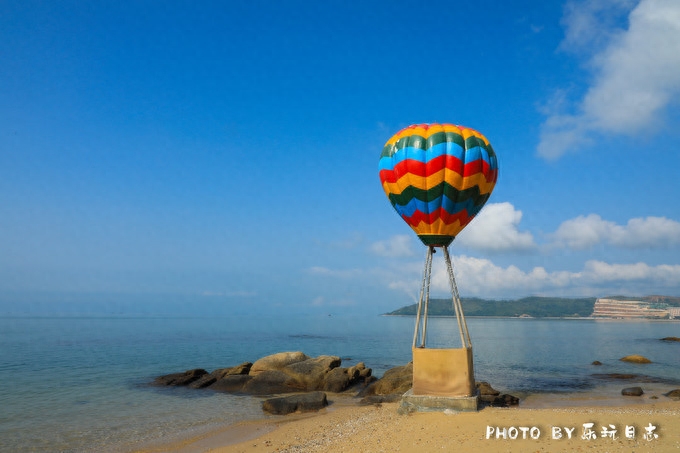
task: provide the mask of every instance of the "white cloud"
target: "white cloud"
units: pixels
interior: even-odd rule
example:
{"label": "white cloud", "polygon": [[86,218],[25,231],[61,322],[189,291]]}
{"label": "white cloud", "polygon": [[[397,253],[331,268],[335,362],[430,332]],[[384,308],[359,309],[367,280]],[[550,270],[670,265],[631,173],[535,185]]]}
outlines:
{"label": "white cloud", "polygon": [[680,222],[663,217],[631,218],[625,226],[604,220],[599,215],[592,214],[564,221],[553,235],[555,244],[575,249],[584,249],[602,243],[628,248],[653,247],[666,247],[680,244]]}
{"label": "white cloud", "polygon": [[[424,261],[422,262],[413,262],[399,263],[397,269],[383,273],[383,278],[387,283],[389,289],[401,291],[405,293],[412,299],[414,303],[418,301],[419,293],[422,282],[422,278],[424,269]],[[397,279],[394,278],[398,275]]]}
{"label": "white cloud", "polygon": [[557,244],[576,249],[584,249],[590,247],[606,240],[610,233],[616,229],[621,227],[612,222],[603,220],[599,215],[591,214],[585,217],[581,216],[566,221],[561,224],[553,235]]}
{"label": "white cloud", "polygon": [[634,285],[637,283],[645,283],[659,289],[668,288],[678,288],[680,281],[680,265],[663,265],[651,266],[642,262],[631,264],[611,264],[600,261],[593,260],[585,263],[583,272],[577,274],[580,281],[586,284],[593,285],[609,284],[613,282],[624,283]]}
{"label": "white cloud", "polygon": [[528,232],[519,232],[518,227],[523,215],[521,211],[515,209],[511,203],[505,202],[501,203],[494,203],[486,205],[474,220],[461,233],[456,240],[457,244],[473,249],[490,252],[511,252],[531,250],[535,247],[533,236]]}
{"label": "white cloud", "polygon": [[[532,261],[543,258],[545,265],[524,266],[520,261],[500,265],[491,260],[465,255],[457,255],[453,257],[456,280],[461,295],[497,298],[523,297],[529,295],[600,296],[615,294],[637,295],[658,293],[675,294],[680,293],[680,264],[651,265],[644,262],[630,263],[606,262],[593,256],[579,267],[573,267],[573,260],[569,260],[560,269],[562,247],[580,250],[597,245],[631,249],[650,248],[667,248],[680,245],[680,222],[664,217],[635,217],[620,225],[594,214],[574,218],[563,222],[553,234],[548,235],[549,243],[537,245],[531,233],[519,230],[523,214],[510,203],[495,203],[487,206],[474,222],[456,241],[471,249],[495,252],[541,251],[531,256]],[[408,257],[416,252],[415,238],[408,235],[399,235],[374,244],[371,250],[379,255],[392,258],[388,260],[379,260],[373,265],[366,263],[365,267],[336,270],[320,266],[308,268],[308,274],[339,280],[341,284],[385,288],[408,294],[410,299],[417,302],[423,275],[423,261]],[[443,264],[442,253],[436,253],[433,265],[431,287],[433,297],[440,297],[449,293],[448,275]],[[327,297],[316,302],[325,305],[344,304],[348,301],[332,301]]]}
{"label": "white cloud", "polygon": [[[631,294],[639,292],[648,293],[657,293],[669,289],[674,292],[680,289],[680,265],[663,265],[651,266],[645,263],[623,264],[614,264],[593,260],[586,262],[582,270],[577,272],[565,271],[548,272],[544,267],[535,267],[525,272],[516,266],[500,267],[489,260],[465,256],[454,257],[455,275],[460,294],[464,296],[499,297],[517,297],[538,294],[602,295],[621,291]],[[449,284],[445,269],[441,266],[433,270],[432,289],[440,292],[449,293]]]}
{"label": "white cloud", "polygon": [[412,237],[409,235],[395,235],[385,240],[379,241],[371,245],[370,250],[377,255],[385,257],[405,257],[412,256],[414,253],[412,246]]}
{"label": "white cloud", "polygon": [[622,0],[601,1],[570,2],[565,10],[564,23],[567,29],[561,48],[581,52],[587,48],[597,49],[589,58],[590,66],[594,72],[593,82],[577,105],[574,113],[565,112],[565,103],[548,107],[547,118],[541,128],[541,136],[537,151],[540,156],[550,159],[554,159],[591,142],[596,133],[633,134],[651,129],[666,107],[677,100],[680,90],[680,3],[676,0],[642,0],[628,15],[629,26],[627,30],[613,30],[610,18],[634,3]]}
{"label": "white cloud", "polygon": [[592,52],[593,48],[600,49],[608,43],[620,30],[616,29],[615,22],[623,14],[627,14],[636,4],[638,0],[590,0],[588,1],[569,1],[565,4],[562,22],[565,28],[565,37],[559,48],[563,50],[577,53],[587,51]]}
{"label": "white cloud", "polygon": [[[528,295],[543,291],[548,288],[562,288],[568,284],[569,278],[566,272],[559,272],[549,273],[542,267],[536,267],[526,272],[513,265],[504,268],[496,265],[488,259],[482,259],[463,255],[454,258],[454,271],[458,288],[461,295],[468,296],[505,297],[509,295]],[[433,269],[432,282],[432,289],[441,292],[449,292],[448,275],[443,265]]]}

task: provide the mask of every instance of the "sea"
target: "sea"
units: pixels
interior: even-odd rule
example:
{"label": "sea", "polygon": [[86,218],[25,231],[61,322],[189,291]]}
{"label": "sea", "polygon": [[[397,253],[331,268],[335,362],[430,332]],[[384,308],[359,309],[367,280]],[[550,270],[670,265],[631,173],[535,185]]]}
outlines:
{"label": "sea", "polygon": [[[3,316],[0,321],[0,452],[131,452],[162,442],[182,439],[244,420],[266,418],[261,409],[262,398],[183,388],[162,388],[149,385],[156,376],[196,368],[213,369],[235,365],[281,351],[301,351],[310,356],[336,355],[342,358],[342,367],[364,362],[379,377],[389,368],[410,362],[415,321],[413,317],[338,315],[317,314],[313,315],[251,315],[195,317],[117,316]],[[619,373],[642,374],[670,389],[680,387],[680,343],[659,340],[664,337],[680,335],[680,322],[570,319],[467,318],[473,348],[476,379],[486,381],[500,391],[522,396],[537,394],[574,394],[613,391],[620,393],[623,384],[604,381],[596,374]],[[446,347],[446,341],[459,337],[455,318],[429,318],[427,347]],[[620,357],[640,353],[653,361],[649,365],[637,365],[619,361]],[[597,359],[602,366],[590,364]]]}

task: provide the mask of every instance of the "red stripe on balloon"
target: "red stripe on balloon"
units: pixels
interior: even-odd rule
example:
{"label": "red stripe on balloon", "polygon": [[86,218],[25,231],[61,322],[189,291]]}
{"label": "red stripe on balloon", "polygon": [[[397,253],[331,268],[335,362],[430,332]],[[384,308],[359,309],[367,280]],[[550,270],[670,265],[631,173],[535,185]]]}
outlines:
{"label": "red stripe on balloon", "polygon": [[492,182],[497,180],[497,169],[491,169],[489,164],[485,160],[481,158],[463,165],[462,161],[454,156],[448,155],[442,155],[425,163],[414,159],[406,159],[398,163],[393,170],[380,170],[379,175],[382,183],[394,183],[400,178],[407,174],[411,174],[415,176],[427,177],[445,168],[459,174],[464,177],[472,176],[478,173],[482,173],[485,175],[487,182]]}
{"label": "red stripe on balloon", "polygon": [[459,211],[458,213],[451,214],[442,208],[439,208],[428,214],[421,212],[423,211],[416,210],[413,215],[409,217],[402,215],[402,217],[407,223],[413,227],[417,227],[422,221],[429,225],[433,224],[436,220],[442,220],[447,225],[453,224],[455,221],[459,221],[461,226],[463,226],[470,222],[474,216],[469,216],[466,210]]}

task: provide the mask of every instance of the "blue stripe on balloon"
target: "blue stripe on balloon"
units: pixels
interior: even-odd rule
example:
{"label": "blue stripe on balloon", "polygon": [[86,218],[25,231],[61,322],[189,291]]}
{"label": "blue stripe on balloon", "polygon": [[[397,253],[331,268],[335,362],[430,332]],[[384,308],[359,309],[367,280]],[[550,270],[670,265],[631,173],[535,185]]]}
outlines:
{"label": "blue stripe on balloon", "polygon": [[497,168],[497,164],[495,159],[491,159],[486,150],[479,146],[471,148],[465,151],[458,145],[452,142],[444,142],[431,148],[426,151],[418,148],[406,147],[399,150],[391,156],[382,157],[379,162],[379,170],[385,170],[392,171],[397,164],[405,160],[410,159],[425,163],[439,156],[448,154],[456,157],[466,164],[482,158],[489,165],[492,170]]}
{"label": "blue stripe on balloon", "polygon": [[481,210],[481,206],[476,206],[473,199],[471,198],[463,202],[458,203],[443,195],[428,202],[423,201],[413,198],[405,205],[393,204],[398,213],[407,217],[411,217],[417,210],[426,214],[434,212],[441,207],[449,214],[455,214],[463,210],[467,211],[469,215],[475,215]]}
{"label": "blue stripe on balloon", "polygon": [[434,146],[425,151],[419,148],[409,147],[405,147],[399,150],[391,156],[386,156],[381,158],[379,164],[379,170],[393,170],[395,165],[404,160],[410,159],[422,162],[426,162],[439,156],[449,154],[457,157],[463,161],[464,151],[458,144],[445,142]]}
{"label": "blue stripe on balloon", "polygon": [[[464,164],[465,163],[469,163],[483,158],[482,152],[482,148],[478,146],[471,148],[469,148],[465,154]],[[487,157],[487,161],[488,163],[488,159]]]}

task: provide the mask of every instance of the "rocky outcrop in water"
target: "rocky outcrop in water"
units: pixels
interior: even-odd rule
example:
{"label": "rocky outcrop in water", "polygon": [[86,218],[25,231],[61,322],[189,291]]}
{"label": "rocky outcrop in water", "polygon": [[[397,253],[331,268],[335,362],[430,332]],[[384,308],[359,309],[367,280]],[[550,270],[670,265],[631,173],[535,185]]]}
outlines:
{"label": "rocky outcrop in water", "polygon": [[[209,373],[203,369],[197,369],[161,376],[152,381],[155,386],[184,386],[196,389],[207,389],[218,392],[239,393],[260,396],[297,393],[288,397],[272,398],[266,401],[262,409],[270,413],[281,414],[299,411],[316,410],[327,405],[326,392],[335,393],[357,392],[356,396],[363,398],[359,404],[379,404],[383,402],[398,401],[404,393],[411,389],[413,380],[413,363],[395,367],[386,371],[381,379],[372,376],[372,369],[367,367],[361,362],[349,367],[341,367],[342,361],[339,357],[324,355],[312,358],[301,352],[284,352],[261,358],[253,363],[245,362],[237,366],[217,369]],[[501,394],[485,382],[478,382],[477,387],[483,404],[505,407],[519,404],[519,399],[511,395]]]}
{"label": "rocky outcrop in water", "polygon": [[153,383],[162,386],[187,386],[191,388],[202,389],[207,388],[215,391],[256,395],[269,395],[286,393],[324,391],[340,393],[369,381],[373,371],[362,363],[346,368],[341,367],[341,359],[336,356],[320,356],[313,359],[301,352],[284,352],[264,357],[253,363],[246,362],[234,367],[217,369],[210,373],[202,369],[191,370],[181,373],[174,373],[156,378]]}
{"label": "rocky outcrop in water", "polygon": [[193,369],[188,371],[161,376],[155,379],[153,383],[154,385],[169,386],[186,386],[192,383],[208,373],[203,369]]}
{"label": "rocky outcrop in water", "polygon": [[297,351],[295,352],[283,352],[274,354],[261,358],[254,363],[250,369],[250,375],[255,376],[266,371],[270,371],[279,370],[293,364],[306,361],[310,359],[306,354]]}
{"label": "rocky outcrop in water", "polygon": [[652,361],[645,357],[641,355],[633,354],[635,355],[629,355],[622,358],[619,360],[622,361],[632,363],[645,364],[652,363]]}
{"label": "rocky outcrop in water", "polygon": [[246,362],[234,367],[217,369],[210,373],[205,374],[189,384],[189,387],[197,389],[209,387],[219,380],[223,379],[228,376],[238,376],[247,375],[252,365],[250,362]]}

